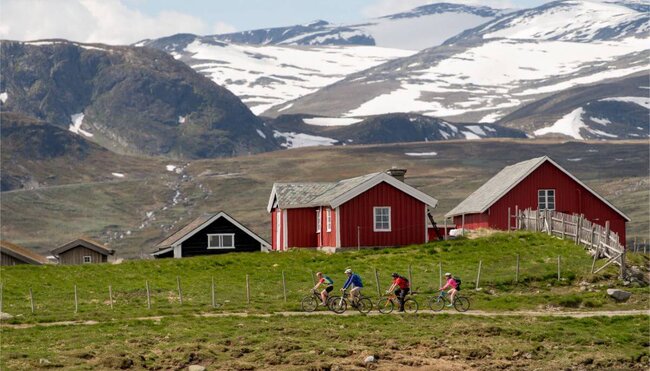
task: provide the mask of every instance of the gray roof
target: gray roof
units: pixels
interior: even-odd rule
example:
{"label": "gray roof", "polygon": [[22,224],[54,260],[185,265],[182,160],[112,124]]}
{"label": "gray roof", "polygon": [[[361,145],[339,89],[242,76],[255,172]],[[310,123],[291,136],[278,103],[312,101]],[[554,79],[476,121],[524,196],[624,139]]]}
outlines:
{"label": "gray roof", "polygon": [[325,206],[336,207],[371,187],[382,182],[386,182],[402,191],[434,208],[438,201],[430,196],[423,193],[403,182],[383,172],[378,172],[334,182],[326,183],[276,183],[273,188],[267,209],[270,213],[276,202],[279,209]]}
{"label": "gray roof", "polygon": [[546,155],[544,156],[524,161],[508,166],[503,169],[479,188],[444,216],[449,217],[458,215],[478,213],[483,213],[493,204],[501,198],[542,164],[547,161],[579,184],[628,221],[631,219],[620,210]]}
{"label": "gray roof", "polygon": [[449,212],[445,216],[449,217],[457,215],[477,213],[482,213],[528,175],[531,172],[548,159],[547,155],[542,157],[535,158],[517,163],[506,167],[485,183]]}

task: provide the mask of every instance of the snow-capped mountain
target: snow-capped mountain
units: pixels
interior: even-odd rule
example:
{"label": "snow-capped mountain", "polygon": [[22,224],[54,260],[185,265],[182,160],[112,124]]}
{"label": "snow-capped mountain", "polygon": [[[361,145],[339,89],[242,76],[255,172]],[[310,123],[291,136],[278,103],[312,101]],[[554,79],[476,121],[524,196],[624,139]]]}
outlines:
{"label": "snow-capped mountain", "polygon": [[420,6],[409,11],[371,19],[365,22],[345,25],[338,25],[319,20],[308,24],[246,31],[212,36],[216,39],[226,42],[259,45],[374,45],[383,47],[419,50],[438,45],[456,34],[484,23],[508,12],[507,10],[501,10],[488,7],[446,3],[436,3]]}
{"label": "snow-capped mountain", "polygon": [[[337,117],[355,117],[397,112],[411,112],[463,122],[493,122],[525,104],[571,87],[601,82],[647,71],[650,54],[649,15],[623,3],[602,2],[585,0],[566,0],[551,3],[532,9],[505,15],[454,38],[442,45],[353,74],[342,80],[317,92],[288,103],[282,113],[305,113]],[[278,115],[278,109],[274,108],[264,113],[270,116]]]}
{"label": "snow-capped mountain", "polygon": [[163,50],[234,93],[256,114],[278,105],[278,111],[282,111],[282,104],[310,93],[344,78],[348,75],[385,62],[389,60],[414,54],[414,51],[367,46],[346,45],[300,46],[260,45],[232,44],[221,41],[212,36],[200,36],[185,34],[180,34],[164,38],[138,43],[138,46],[147,46]]}

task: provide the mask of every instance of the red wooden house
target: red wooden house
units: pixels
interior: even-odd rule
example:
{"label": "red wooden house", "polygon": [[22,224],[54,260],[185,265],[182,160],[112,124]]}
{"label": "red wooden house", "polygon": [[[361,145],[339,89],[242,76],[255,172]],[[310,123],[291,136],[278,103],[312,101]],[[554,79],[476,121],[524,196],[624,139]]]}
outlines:
{"label": "red wooden house", "polygon": [[406,169],[391,169],[384,173],[375,173],[331,183],[274,183],[269,200],[267,210],[271,214],[272,224],[272,250],[281,251],[294,247],[341,248],[357,247],[394,246],[423,243],[428,240],[427,230],[429,218],[429,210],[436,207],[438,201],[403,182]]}
{"label": "red wooden house", "polygon": [[622,212],[550,158],[545,157],[535,158],[506,167],[445,215],[453,218],[455,224],[460,227],[464,219],[464,229],[491,228],[503,230],[508,229],[508,208],[514,215],[515,209],[552,210],[568,214],[584,214],[586,219],[603,226],[609,221],[611,230],[618,233],[621,244],[625,245],[625,234],[626,222],[631,220]]}

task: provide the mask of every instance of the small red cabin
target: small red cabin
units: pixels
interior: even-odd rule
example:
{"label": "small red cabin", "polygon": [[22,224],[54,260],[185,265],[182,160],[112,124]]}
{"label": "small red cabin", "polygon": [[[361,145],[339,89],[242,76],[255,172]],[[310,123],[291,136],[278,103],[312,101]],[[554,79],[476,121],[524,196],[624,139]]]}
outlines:
{"label": "small red cabin", "polygon": [[428,241],[428,224],[431,219],[429,211],[437,206],[437,200],[410,186],[403,181],[406,169],[391,169],[384,173],[375,173],[331,183],[274,183],[269,200],[267,211],[271,214],[272,230],[272,250],[281,251],[294,247],[338,248],[361,247],[396,246],[424,243]]}
{"label": "small red cabin", "polygon": [[626,222],[631,221],[626,215],[547,156],[525,161],[506,167],[484,184],[448,213],[445,217],[452,217],[456,226],[461,226],[464,217],[464,229],[490,228],[508,230],[508,208],[513,215],[516,209],[553,210],[568,214],[584,214],[585,218],[597,224],[605,226],[606,221],[610,221],[610,229],[618,234],[621,244],[625,245],[625,236]]}

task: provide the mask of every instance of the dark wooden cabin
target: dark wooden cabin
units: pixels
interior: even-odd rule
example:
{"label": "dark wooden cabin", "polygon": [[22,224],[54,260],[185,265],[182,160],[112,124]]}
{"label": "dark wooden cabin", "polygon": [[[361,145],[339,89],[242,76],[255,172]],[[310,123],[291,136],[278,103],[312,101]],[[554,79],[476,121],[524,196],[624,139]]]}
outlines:
{"label": "dark wooden cabin", "polygon": [[79,238],[64,245],[52,251],[52,253],[58,260],[60,264],[66,265],[89,264],[104,263],[108,262],[108,257],[114,254],[114,250],[110,249],[99,242],[84,238]]}
{"label": "dark wooden cabin", "polygon": [[8,266],[26,264],[38,265],[47,264],[48,262],[47,258],[27,248],[5,241],[0,241],[0,266]]}
{"label": "dark wooden cabin", "polygon": [[176,258],[218,254],[234,252],[268,251],[270,244],[246,227],[224,212],[213,214],[205,214],[200,216],[187,225],[164,240],[155,247],[159,250],[152,254],[155,258],[163,258],[172,257]]}

